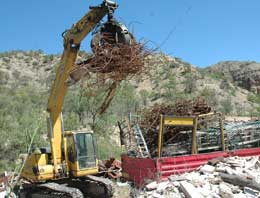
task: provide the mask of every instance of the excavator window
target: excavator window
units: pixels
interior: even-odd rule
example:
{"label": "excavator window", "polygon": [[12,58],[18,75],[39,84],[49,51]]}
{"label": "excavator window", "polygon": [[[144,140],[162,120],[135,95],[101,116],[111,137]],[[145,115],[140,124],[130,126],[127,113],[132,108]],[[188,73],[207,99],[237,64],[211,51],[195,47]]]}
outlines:
{"label": "excavator window", "polygon": [[93,136],[91,133],[79,133],[77,134],[76,135],[77,154],[77,156],[79,164],[79,168],[81,169],[95,167],[96,165],[96,154],[94,141]]}

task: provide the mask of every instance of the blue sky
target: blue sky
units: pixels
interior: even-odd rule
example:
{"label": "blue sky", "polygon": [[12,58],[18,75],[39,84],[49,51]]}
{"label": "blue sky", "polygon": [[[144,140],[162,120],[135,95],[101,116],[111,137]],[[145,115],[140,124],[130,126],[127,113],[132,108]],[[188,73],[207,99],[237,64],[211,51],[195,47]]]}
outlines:
{"label": "blue sky", "polygon": [[[160,50],[172,56],[179,57],[186,61],[198,66],[207,66],[225,60],[252,60],[260,62],[260,0],[165,0],[161,1],[157,0],[117,0],[119,7],[116,13],[117,19],[129,26],[130,30],[133,30],[137,39],[143,39],[151,41],[154,47],[159,46]],[[88,11],[89,5],[98,5],[102,0],[12,0],[2,0],[0,3],[0,22],[1,26],[0,39],[0,52],[19,49],[24,50],[34,50],[41,49],[46,53],[62,53],[62,41],[61,34],[64,30],[69,28]],[[89,47],[90,35],[83,42],[81,49],[89,51]]]}

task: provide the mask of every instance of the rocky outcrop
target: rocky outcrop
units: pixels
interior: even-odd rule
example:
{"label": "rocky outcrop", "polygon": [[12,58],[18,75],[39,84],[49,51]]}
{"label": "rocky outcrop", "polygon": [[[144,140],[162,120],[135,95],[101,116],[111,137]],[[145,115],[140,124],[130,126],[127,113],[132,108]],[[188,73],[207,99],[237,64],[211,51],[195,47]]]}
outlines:
{"label": "rocky outcrop", "polygon": [[260,63],[255,62],[243,61],[223,61],[225,62],[220,62],[208,69],[211,72],[218,72],[224,75],[224,76],[228,78],[230,77],[235,84],[243,88],[258,94],[260,93]]}

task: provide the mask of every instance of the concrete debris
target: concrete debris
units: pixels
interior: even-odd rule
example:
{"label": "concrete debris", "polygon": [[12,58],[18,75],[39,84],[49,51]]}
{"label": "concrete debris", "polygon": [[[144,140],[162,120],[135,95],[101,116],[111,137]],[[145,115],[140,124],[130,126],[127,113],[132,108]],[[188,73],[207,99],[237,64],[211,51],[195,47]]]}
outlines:
{"label": "concrete debris", "polygon": [[169,182],[167,180],[166,182],[162,182],[158,184],[157,189],[158,192],[163,193],[164,191],[168,186]]}
{"label": "concrete debris", "polygon": [[0,198],[4,198],[6,196],[7,192],[8,178],[7,172],[3,173],[5,174],[0,174]]}
{"label": "concrete debris", "polygon": [[171,175],[168,179],[172,182],[186,180],[186,177],[182,175]]}
{"label": "concrete debris", "polygon": [[113,193],[113,198],[129,198],[131,193],[131,187],[127,182],[121,183],[123,182],[117,182],[115,183],[114,183],[113,187],[115,190],[114,195]]}
{"label": "concrete debris", "polygon": [[220,160],[216,160],[200,167],[195,171],[178,175],[171,175],[167,181],[158,182],[154,181],[146,185],[143,191],[139,191],[139,195],[134,196],[139,198],[150,197],[155,197],[166,198],[170,197],[185,198],[221,198],[247,198],[260,197],[260,161],[258,156],[250,157],[238,157],[223,158]]}
{"label": "concrete debris", "polygon": [[5,171],[4,173],[0,173],[0,198],[15,198],[17,197],[13,191],[12,193],[12,188],[13,182],[14,184],[17,180],[17,174],[13,172],[7,172]]}
{"label": "concrete debris", "polygon": [[210,165],[205,165],[201,167],[200,171],[205,174],[208,173],[213,173],[215,171],[215,167]]}
{"label": "concrete debris", "polygon": [[157,188],[157,186],[158,186],[156,181],[152,182],[146,185],[146,189],[149,190],[153,190]]}
{"label": "concrete debris", "polygon": [[227,184],[223,183],[222,182],[219,186],[219,194],[220,194],[222,198],[234,198],[234,196],[232,192],[232,190]]}
{"label": "concrete debris", "polygon": [[181,181],[180,184],[180,189],[183,191],[187,198],[203,198],[203,197],[197,188],[196,188],[190,183],[186,181]]}

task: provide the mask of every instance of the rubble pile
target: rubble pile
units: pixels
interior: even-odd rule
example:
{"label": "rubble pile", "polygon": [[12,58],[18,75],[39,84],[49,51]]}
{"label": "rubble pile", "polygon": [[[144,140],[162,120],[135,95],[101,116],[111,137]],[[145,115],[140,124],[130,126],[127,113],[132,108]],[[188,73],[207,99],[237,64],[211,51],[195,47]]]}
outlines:
{"label": "rubble pile", "polygon": [[[156,104],[148,110],[144,110],[141,114],[142,119],[139,124],[143,132],[143,134],[149,148],[151,154],[154,155],[156,154],[156,150],[158,143],[158,135],[160,119],[161,114],[165,115],[182,116],[192,116],[209,113],[211,111],[211,107],[201,98],[198,98],[194,100],[185,100],[185,99],[177,101],[174,105]],[[178,132],[183,131],[191,130],[191,127],[167,127],[164,133],[164,140],[166,143],[178,134]],[[189,138],[184,135],[178,139],[174,138],[179,142],[186,140]]]}
{"label": "rubble pile", "polygon": [[141,198],[146,197],[156,197],[154,198],[172,197],[181,198],[185,197],[192,198],[201,198],[205,197],[210,198],[245,198],[260,197],[260,164],[259,157],[255,156],[253,157],[239,157],[219,158],[211,160],[208,164],[202,166],[195,171],[179,175],[172,175],[165,181],[158,183],[155,181],[146,185],[144,190],[139,193],[137,197]]}
{"label": "rubble pile", "polygon": [[0,198],[4,198],[6,194],[8,179],[8,177],[6,175],[6,173],[3,175],[0,174]]}

